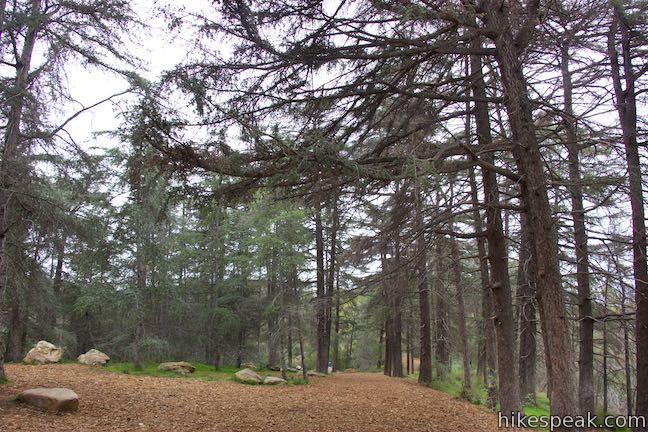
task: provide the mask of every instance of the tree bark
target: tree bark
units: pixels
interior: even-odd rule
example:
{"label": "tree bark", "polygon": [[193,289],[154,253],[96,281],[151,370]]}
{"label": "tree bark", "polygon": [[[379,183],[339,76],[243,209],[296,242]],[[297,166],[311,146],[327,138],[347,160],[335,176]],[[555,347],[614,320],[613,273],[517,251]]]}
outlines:
{"label": "tree bark", "polygon": [[[484,366],[484,379],[487,389],[487,395],[486,406],[492,410],[497,406],[498,396],[496,378],[497,364],[496,343],[495,330],[493,320],[493,304],[492,293],[490,287],[490,277],[484,237],[477,237],[477,250],[480,269],[480,277],[482,298],[481,305],[482,323]],[[474,172],[471,168],[470,175],[471,194],[473,209],[473,220],[475,232],[483,232],[482,218],[479,209],[478,190]],[[475,79],[478,81],[481,77]]]}
{"label": "tree bark", "polygon": [[532,240],[527,214],[521,213],[521,226],[520,247],[518,271],[519,324],[519,343],[518,366],[520,378],[520,394],[524,404],[536,405],[536,364],[537,360],[536,333],[536,292],[534,284],[535,276],[535,267],[530,247]]}
{"label": "tree bark", "polygon": [[581,414],[586,415],[587,412],[594,412],[593,342],[594,324],[592,317],[592,307],[589,274],[589,257],[583,200],[582,182],[580,173],[579,150],[576,119],[573,108],[573,88],[572,75],[569,69],[569,52],[570,42],[566,39],[561,45],[561,71],[563,83],[564,103],[564,122],[566,134],[566,146],[568,154],[569,180],[569,189],[572,207],[571,212],[574,230],[577,282],[579,337],[579,398]]}
{"label": "tree bark", "polygon": [[[608,55],[610,59],[616,106],[619,116],[625,149],[630,190],[629,194],[632,214],[632,242],[636,313],[636,371],[636,392],[635,415],[648,417],[648,265],[646,255],[646,230],[641,168],[637,136],[636,75],[633,67],[632,38],[632,29],[626,17],[622,4],[612,1],[613,17],[608,40]],[[620,66],[616,38],[618,32],[620,39],[622,66]],[[642,431],[648,428],[636,428]]]}
{"label": "tree bark", "polygon": [[416,262],[417,287],[419,304],[419,310],[420,356],[420,361],[418,383],[427,385],[431,383],[432,379],[432,358],[431,335],[430,299],[429,284],[427,270],[427,248],[425,236],[423,229],[424,225],[422,210],[423,201],[419,185],[419,181],[417,178],[415,182],[416,223],[418,228],[419,234],[416,240],[416,251],[417,255]]}
{"label": "tree bark", "polygon": [[[521,183],[521,196],[530,218],[530,224],[534,233],[533,252],[537,267],[536,280],[544,342],[548,351],[551,391],[549,396],[552,415],[564,416],[577,414],[578,406],[568,334],[568,324],[558,262],[558,243],[548,199],[547,184],[533,119],[532,110],[520,56],[521,48],[514,39],[510,18],[503,4],[492,0],[486,8],[486,21],[488,26],[496,35],[493,39],[496,51],[496,58],[504,88],[506,108],[514,145],[513,152],[519,173],[525,181]],[[534,23],[521,31],[533,32]],[[495,286],[495,297],[504,294]],[[520,410],[519,398],[513,410]],[[519,388],[516,381],[515,394],[519,395]],[[502,387],[502,396],[507,391]],[[573,428],[560,428],[567,431]],[[496,299],[495,304],[502,304]],[[511,295],[510,291],[503,296]]]}
{"label": "tree bark", "polygon": [[339,266],[336,272],[335,306],[335,315],[334,338],[333,361],[333,371],[338,371],[340,367],[339,359],[340,331],[340,312],[341,302],[340,297],[339,274]]}
{"label": "tree bark", "polygon": [[317,269],[316,280],[317,297],[316,301],[317,315],[317,347],[316,370],[321,373],[327,373],[328,369],[330,336],[327,330],[327,310],[328,300],[326,294],[324,260],[324,247],[323,230],[321,210],[321,203],[317,197],[315,212],[316,246],[316,265]]}
{"label": "tree bark", "polygon": [[[466,324],[465,306],[463,292],[464,287],[462,286],[461,277],[462,270],[461,269],[460,252],[456,238],[451,236],[449,240],[452,264],[452,277],[455,288],[455,295],[457,303],[457,317],[462,354],[463,368],[463,385],[461,395],[464,398],[470,398],[471,386],[470,355],[468,345],[468,338]],[[449,231],[454,232],[454,225],[452,219],[449,224]]]}
{"label": "tree bark", "polygon": [[[515,353],[514,322],[510,281],[508,270],[508,257],[499,206],[499,191],[496,172],[484,170],[483,175],[483,186],[485,199],[486,229],[490,267],[490,286],[493,309],[493,321],[497,350],[497,362],[499,386],[499,395],[501,410],[506,413],[520,411],[522,407],[519,392],[518,378],[515,369]],[[487,102],[482,102],[486,96],[481,60],[479,56],[471,55],[472,88],[475,99],[475,117],[478,142],[481,147],[489,146],[492,142],[492,137]],[[491,153],[487,153],[482,158],[488,163],[494,166],[494,158]],[[476,40],[472,44],[477,48],[481,44]]]}
{"label": "tree bark", "polygon": [[445,281],[441,279],[447,270],[445,263],[445,258],[443,252],[443,237],[438,237],[436,245],[436,272],[434,293],[436,300],[436,306],[435,339],[436,343],[435,350],[436,374],[439,379],[445,379],[449,374],[451,367],[450,361],[449,330],[449,319],[447,297],[447,291],[445,287]]}
{"label": "tree bark", "polygon": [[26,151],[21,140],[21,128],[25,98],[28,97],[29,76],[32,58],[38,35],[42,24],[41,20],[34,18],[41,12],[41,0],[32,0],[30,6],[30,15],[35,19],[31,19],[26,31],[24,42],[20,56],[16,60],[16,74],[12,84],[16,93],[9,99],[9,110],[2,151],[2,161],[0,165],[0,382],[7,378],[4,366],[4,357],[7,346],[9,333],[11,329],[11,313],[7,303],[7,285],[9,268],[8,251],[15,216],[13,191],[17,182],[25,179],[19,174],[22,170],[17,166],[26,162],[22,159]]}

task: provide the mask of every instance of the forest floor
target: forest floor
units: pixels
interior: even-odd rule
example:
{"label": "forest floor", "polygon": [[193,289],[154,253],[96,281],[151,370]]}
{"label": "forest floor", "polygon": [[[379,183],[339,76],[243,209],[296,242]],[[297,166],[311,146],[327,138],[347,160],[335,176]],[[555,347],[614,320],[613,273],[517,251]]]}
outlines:
{"label": "forest floor", "polygon": [[[444,393],[420,386],[408,380],[389,378],[377,373],[341,373],[325,378],[313,377],[308,385],[271,387],[246,385],[230,381],[207,381],[118,374],[87,366],[72,364],[39,366],[6,365],[11,382],[0,386],[0,431],[15,431],[209,431],[365,431],[369,432],[418,431],[484,431],[493,432],[497,430],[497,416],[467,402],[458,400]],[[15,402],[14,397],[23,390],[35,387],[66,387],[74,390],[80,398],[79,412],[52,414]]]}

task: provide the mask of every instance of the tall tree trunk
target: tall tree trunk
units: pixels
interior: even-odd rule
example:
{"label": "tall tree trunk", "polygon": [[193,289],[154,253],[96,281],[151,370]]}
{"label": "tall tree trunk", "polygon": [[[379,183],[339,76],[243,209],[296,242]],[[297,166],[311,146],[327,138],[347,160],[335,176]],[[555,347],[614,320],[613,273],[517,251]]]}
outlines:
{"label": "tall tree trunk", "polygon": [[[495,330],[493,320],[493,304],[492,293],[490,287],[490,278],[488,264],[488,258],[486,252],[485,239],[482,235],[477,238],[477,250],[480,269],[480,277],[482,298],[481,305],[483,345],[484,367],[484,379],[487,389],[487,395],[486,406],[492,410],[496,407],[498,398],[496,381],[497,359]],[[471,196],[473,208],[473,220],[475,232],[482,233],[483,229],[482,218],[479,210],[478,189],[475,177],[474,169],[471,169],[470,174]]]}
{"label": "tall tree trunk", "polygon": [[[619,116],[625,149],[630,191],[630,201],[632,213],[632,234],[633,268],[635,288],[636,316],[636,356],[637,362],[635,415],[648,417],[648,269],[646,253],[646,237],[645,216],[640,159],[637,137],[636,75],[633,67],[632,38],[632,30],[621,3],[612,1],[613,18],[609,33],[608,46],[608,55],[610,59],[616,106]],[[617,33],[620,34],[621,57],[622,61],[620,65],[616,39]],[[648,430],[646,427],[635,430]]]}
{"label": "tall tree trunk", "polygon": [[[607,321],[603,320],[603,330],[602,334],[603,338],[602,366],[603,378],[602,376],[603,386],[603,415],[607,415],[609,407],[608,406],[608,354],[609,356],[608,347],[608,330]],[[610,277],[608,272],[606,279],[604,291],[604,313],[608,314],[608,297],[609,281]]]}
{"label": "tall tree trunk", "polygon": [[594,322],[592,314],[591,294],[589,276],[589,258],[583,201],[582,183],[580,171],[579,150],[576,119],[573,108],[573,88],[572,75],[569,69],[569,53],[570,41],[564,41],[561,45],[561,71],[563,83],[564,101],[564,122],[566,134],[566,146],[568,153],[569,179],[569,189],[572,207],[571,214],[573,220],[577,279],[579,336],[579,397],[581,414],[586,415],[587,412],[594,412],[593,342]]}
{"label": "tall tree trunk", "polygon": [[305,357],[304,346],[303,334],[302,332],[300,323],[298,323],[298,327],[297,329],[299,342],[300,358],[301,362],[300,363],[302,370],[302,376],[305,381],[308,381],[308,374],[307,370]]}
{"label": "tall tree trunk", "polygon": [[281,368],[282,379],[288,382],[288,378],[287,371],[288,365],[286,345],[287,327],[287,321],[285,317],[283,317],[280,322],[281,327],[280,332],[281,332],[280,343]]}
{"label": "tall tree trunk", "polygon": [[340,312],[341,302],[340,297],[339,274],[339,265],[336,274],[335,304],[335,316],[334,337],[333,360],[333,371],[338,371],[340,367],[339,359],[340,331]]}
{"label": "tall tree trunk", "polygon": [[[631,355],[629,340],[628,323],[624,320],[622,321],[623,333],[624,361],[624,365],[626,397],[626,405],[627,415],[632,415],[633,411],[632,385],[631,362]],[[626,289],[624,284],[621,284],[622,295],[621,302],[621,313],[624,318],[626,315]]]}
{"label": "tall tree trunk", "polygon": [[[390,274],[390,278],[393,282],[388,289],[388,305],[391,327],[388,333],[389,345],[389,368],[388,375],[395,377],[403,377],[402,358],[402,297],[403,293],[401,252],[400,241],[400,228],[401,222],[396,215],[393,219],[394,226],[393,237],[393,268],[387,269]],[[394,206],[394,214],[398,214],[399,202],[399,192],[398,188],[395,197],[397,199]]]}
{"label": "tall tree trunk", "polygon": [[278,257],[275,255],[274,246],[271,251],[271,255],[268,259],[267,270],[267,291],[268,303],[272,309],[268,313],[267,323],[268,329],[268,358],[267,363],[268,367],[274,367],[278,366],[279,362],[278,342],[280,330],[278,327],[278,321],[276,308],[274,307],[278,293],[278,286],[277,263]]}
{"label": "tall tree trunk", "polygon": [[21,141],[21,128],[25,98],[28,97],[29,77],[33,52],[42,21],[36,18],[41,12],[41,0],[32,0],[30,6],[30,14],[32,18],[27,28],[21,54],[16,60],[16,73],[13,83],[15,93],[8,102],[9,108],[8,116],[4,134],[4,140],[0,165],[0,382],[7,378],[4,366],[4,357],[11,328],[10,310],[7,303],[7,285],[9,269],[8,250],[14,222],[15,214],[14,204],[15,198],[10,191],[15,190],[15,183],[25,179],[20,174],[22,170],[19,166],[26,163],[23,158],[26,152],[24,145]]}
{"label": "tall tree trunk", "polygon": [[536,364],[537,360],[536,337],[536,292],[534,284],[535,276],[535,267],[531,251],[531,234],[527,214],[521,213],[521,229],[518,274],[519,322],[519,354],[518,367],[520,378],[520,393],[523,403],[536,405]]}
{"label": "tall tree trunk", "polygon": [[[515,351],[514,322],[511,290],[508,269],[508,257],[499,206],[499,191],[496,172],[488,170],[483,170],[483,186],[485,199],[486,229],[490,267],[490,285],[497,352],[497,363],[499,387],[499,395],[501,410],[506,413],[520,411],[522,407],[519,392],[518,378],[515,369]],[[492,137],[486,97],[486,93],[480,56],[473,55],[470,60],[473,77],[472,88],[475,99],[475,116],[477,136],[479,145],[484,148],[492,144]],[[492,153],[487,153],[482,157],[487,163],[494,164],[494,158]],[[480,42],[476,40],[472,43],[475,48],[480,46]]]}
{"label": "tall tree trunk", "polygon": [[425,234],[423,230],[424,226],[424,222],[422,212],[423,201],[420,189],[419,178],[415,180],[416,224],[418,228],[419,234],[416,240],[416,271],[419,311],[420,357],[420,361],[418,382],[422,384],[430,384],[432,380],[432,362],[430,302],[430,295],[427,268],[427,247]]}
{"label": "tall tree trunk", "polygon": [[316,199],[315,218],[316,240],[316,263],[317,271],[316,277],[317,301],[316,305],[317,311],[317,347],[316,370],[321,373],[327,373],[329,357],[329,343],[330,339],[327,330],[327,309],[328,301],[326,293],[325,281],[324,256],[324,244],[321,205],[319,197]]}
{"label": "tall tree trunk", "polygon": [[384,358],[383,354],[384,336],[385,331],[384,327],[384,323],[383,323],[379,331],[379,338],[378,353],[377,368],[379,369],[383,368]]}
{"label": "tall tree trunk", "polygon": [[[338,196],[334,195],[331,200],[331,205],[332,209],[331,213],[330,246],[328,264],[328,273],[326,281],[326,304],[325,308],[326,316],[326,322],[325,324],[327,337],[326,344],[327,342],[326,350],[329,354],[326,357],[330,357],[331,334],[332,322],[332,314],[333,298],[335,291],[335,284],[338,265],[337,261],[338,251],[338,235],[340,219],[338,200]],[[327,358],[327,374],[329,362]],[[334,364],[332,369],[336,368]]]}
{"label": "tall tree trunk", "polygon": [[443,250],[443,237],[437,238],[435,258],[437,267],[436,269],[435,286],[434,292],[436,300],[435,305],[436,305],[435,340],[436,341],[435,352],[436,374],[439,379],[445,379],[449,373],[451,368],[450,358],[449,333],[449,319],[447,297],[447,290],[444,283],[443,276],[447,270]]}
{"label": "tall tree trunk", "polygon": [[[465,306],[463,292],[464,287],[462,286],[461,277],[462,270],[461,269],[460,252],[456,238],[451,236],[449,240],[450,244],[452,265],[452,277],[455,288],[455,295],[457,303],[457,316],[463,363],[463,385],[461,393],[462,398],[470,398],[471,388],[470,355],[468,345],[468,338],[466,324]],[[452,219],[449,224],[449,230],[454,232],[454,225]]]}
{"label": "tall tree trunk", "polygon": [[287,357],[288,367],[291,368],[293,367],[293,325],[292,312],[289,312],[288,317],[287,340]]}
{"label": "tall tree trunk", "polygon": [[[550,404],[552,415],[562,416],[573,415],[578,412],[578,406],[568,334],[568,324],[558,261],[558,243],[548,199],[547,186],[542,159],[533,121],[532,108],[523,71],[520,47],[515,41],[508,11],[496,1],[491,1],[485,8],[487,25],[496,35],[493,39],[496,51],[496,58],[504,87],[505,101],[514,146],[513,152],[519,172],[524,180],[521,184],[521,195],[530,217],[530,224],[534,232],[533,253],[536,265],[536,280],[543,337],[548,354],[551,387]],[[515,382],[514,391],[518,401],[511,407],[514,412],[520,409],[518,379],[512,378]],[[494,287],[496,304],[503,304],[497,299],[498,295],[507,296],[510,304],[510,292],[501,292],[501,287]],[[520,31],[533,32],[535,23],[529,23],[529,27]],[[527,20],[531,20],[534,14],[531,4]],[[507,391],[502,387],[502,396]],[[563,427],[562,430],[573,429]]]}
{"label": "tall tree trunk", "polygon": [[28,321],[27,307],[24,296],[21,295],[21,288],[27,288],[18,286],[19,282],[15,280],[9,283],[9,291],[8,298],[11,311],[11,323],[6,354],[6,358],[10,361],[15,362],[20,362],[23,358],[27,335],[27,319]]}

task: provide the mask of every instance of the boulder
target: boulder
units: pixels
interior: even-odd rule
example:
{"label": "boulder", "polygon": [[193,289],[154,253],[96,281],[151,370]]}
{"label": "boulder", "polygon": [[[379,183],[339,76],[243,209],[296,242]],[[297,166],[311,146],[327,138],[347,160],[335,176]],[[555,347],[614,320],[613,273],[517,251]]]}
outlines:
{"label": "boulder", "polygon": [[79,402],[77,394],[72,390],[65,388],[37,388],[24,391],[18,395],[17,399],[22,402],[52,412],[77,411]]}
{"label": "boulder", "polygon": [[77,359],[79,363],[88,365],[97,366],[103,365],[111,359],[107,355],[100,351],[95,349],[90,349],[87,353],[79,355]]}
{"label": "boulder", "polygon": [[263,382],[263,384],[268,385],[280,385],[287,384],[287,381],[281,378],[272,376],[267,376]]}
{"label": "boulder", "polygon": [[248,368],[236,372],[235,377],[240,381],[246,383],[260,384],[263,381],[261,377],[255,372]]}
{"label": "boulder", "polygon": [[190,363],[182,361],[183,362],[171,362],[161,363],[158,367],[159,370],[164,371],[168,371],[176,373],[183,375],[190,374],[195,372],[195,368]]}
{"label": "boulder", "polygon": [[254,363],[250,362],[246,362],[241,364],[241,367],[249,369],[256,369],[257,367]]}
{"label": "boulder", "polygon": [[40,341],[27,353],[22,362],[29,364],[37,364],[58,363],[62,357],[63,349],[52,344],[46,341]]}

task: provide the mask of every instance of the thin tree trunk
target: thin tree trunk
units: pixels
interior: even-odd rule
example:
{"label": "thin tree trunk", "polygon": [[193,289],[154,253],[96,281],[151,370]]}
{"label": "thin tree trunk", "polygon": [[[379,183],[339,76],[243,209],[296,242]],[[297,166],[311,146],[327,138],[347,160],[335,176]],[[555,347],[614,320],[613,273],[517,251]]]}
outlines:
{"label": "thin tree trunk", "polygon": [[[631,356],[629,340],[629,335],[627,322],[625,320],[622,322],[623,332],[624,360],[624,365],[626,397],[626,403],[627,415],[632,415],[633,411],[632,384],[631,363],[630,356]],[[621,284],[622,295],[621,302],[621,312],[622,316],[626,316],[626,292],[625,285]]]}
{"label": "thin tree trunk", "polygon": [[298,330],[297,328],[298,334],[299,343],[300,355],[302,372],[302,376],[305,381],[308,381],[308,374],[305,361],[304,345],[303,336],[301,329],[301,325],[298,324]]}
{"label": "thin tree trunk", "polygon": [[449,335],[449,322],[447,297],[447,292],[444,281],[442,277],[447,270],[445,263],[445,258],[443,252],[443,237],[439,237],[437,240],[435,257],[437,266],[436,271],[435,283],[436,311],[435,334],[436,347],[435,351],[436,371],[437,377],[442,380],[446,378],[451,369],[450,358]]}
{"label": "thin tree trunk", "polygon": [[316,276],[317,302],[316,306],[317,310],[317,346],[316,371],[322,373],[327,373],[329,357],[329,335],[327,332],[327,308],[328,300],[326,295],[324,261],[324,247],[323,230],[321,212],[321,203],[317,197],[315,212],[316,240],[316,260],[317,272]]}
{"label": "thin tree trunk", "polygon": [[[607,321],[603,320],[603,352],[602,354],[603,358],[602,362],[603,376],[602,378],[603,382],[603,415],[607,415],[608,411],[608,383],[609,385],[608,376],[608,334]],[[608,313],[608,299],[609,277],[609,272],[606,277],[606,281],[604,291],[604,313]]]}
{"label": "thin tree trunk", "polygon": [[383,368],[383,361],[384,357],[383,355],[384,335],[385,331],[384,328],[384,324],[382,325],[380,329],[379,334],[379,340],[378,355],[377,368],[379,369]]}
{"label": "thin tree trunk", "polygon": [[334,336],[333,359],[333,371],[338,371],[340,367],[339,361],[340,327],[340,298],[339,275],[339,265],[336,274],[335,304],[335,317]]}
{"label": "thin tree trunk", "polygon": [[285,318],[281,320],[281,330],[280,345],[281,367],[281,371],[282,379],[288,381],[287,369],[288,367],[287,354],[286,345],[285,340],[286,342],[286,337],[287,323]]}
{"label": "thin tree trunk", "polygon": [[268,332],[267,337],[268,354],[267,367],[274,368],[279,364],[279,354],[277,348],[280,329],[278,329],[277,316],[277,312],[274,306],[278,292],[277,259],[279,258],[275,255],[274,248],[272,246],[266,267],[267,269],[267,290],[268,304],[271,305],[272,310],[269,311],[267,322]]}
{"label": "thin tree trunk", "polygon": [[[611,2],[613,9],[613,20],[609,31],[608,48],[608,55],[610,59],[616,106],[619,116],[625,149],[630,190],[629,194],[632,213],[632,241],[636,312],[636,389],[635,415],[648,417],[648,266],[646,254],[646,237],[645,216],[640,159],[637,137],[636,77],[632,60],[632,31],[621,3]],[[620,36],[622,67],[620,64],[616,41],[617,32]],[[646,431],[648,427],[634,429],[638,431]]]}
{"label": "thin tree trunk", "polygon": [[578,302],[579,341],[579,397],[581,414],[594,411],[593,342],[594,322],[592,315],[591,293],[589,278],[589,258],[583,201],[582,183],[580,171],[579,153],[576,119],[573,109],[573,90],[572,75],[569,69],[569,42],[565,41],[561,47],[561,70],[563,83],[564,101],[564,120],[566,135],[566,146],[568,153],[569,177],[572,209],[571,213],[574,227]]}
{"label": "thin tree trunk", "polygon": [[[496,380],[497,361],[495,330],[493,320],[493,304],[492,293],[490,287],[490,278],[488,264],[488,258],[486,253],[485,238],[481,236],[477,238],[477,249],[480,268],[480,277],[482,297],[481,305],[484,358],[484,379],[487,389],[487,395],[486,406],[491,409],[495,408],[497,404],[498,396]],[[478,189],[473,168],[470,172],[471,195],[473,208],[473,217],[475,232],[480,233],[483,231],[482,217],[479,210]]]}
{"label": "thin tree trunk", "polygon": [[[333,298],[335,291],[335,283],[338,265],[337,260],[338,235],[340,219],[338,201],[338,196],[334,195],[331,200],[332,202],[331,221],[330,236],[330,247],[328,265],[328,271],[326,291],[326,323],[327,345],[326,349],[327,353],[327,374],[329,367],[330,350],[331,340],[332,316]],[[333,365],[332,371],[336,367]]]}
{"label": "thin tree trunk", "polygon": [[[468,338],[466,326],[465,306],[463,294],[463,288],[461,280],[461,271],[460,253],[456,238],[450,236],[450,242],[451,256],[453,271],[452,270],[453,285],[455,285],[457,306],[457,316],[459,331],[459,336],[462,350],[463,370],[463,385],[461,395],[464,398],[469,398],[471,391],[471,384],[470,357],[468,345]],[[454,225],[451,220],[449,224],[449,231],[454,232]]]}

